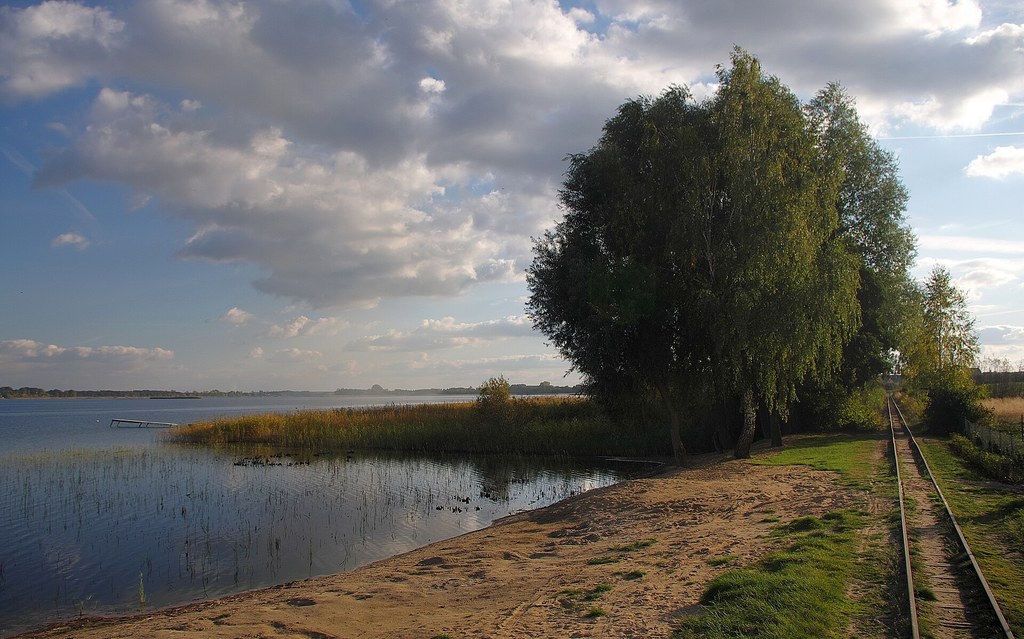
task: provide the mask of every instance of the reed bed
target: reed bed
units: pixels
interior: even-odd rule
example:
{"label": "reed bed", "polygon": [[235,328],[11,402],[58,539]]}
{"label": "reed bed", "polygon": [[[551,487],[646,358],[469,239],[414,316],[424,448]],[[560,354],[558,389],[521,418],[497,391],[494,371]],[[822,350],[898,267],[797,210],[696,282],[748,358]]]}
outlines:
{"label": "reed bed", "polygon": [[551,454],[575,456],[612,455],[658,456],[666,454],[667,434],[656,429],[640,430],[613,424],[592,401],[578,398],[516,398],[495,404],[486,402],[409,405],[305,411],[286,414],[264,414],[230,417],[176,427],[164,434],[169,441],[209,445],[251,443],[315,451],[366,449],[453,453]]}
{"label": "reed bed", "polygon": [[983,401],[984,406],[991,414],[996,425],[1011,426],[1015,426],[1019,428],[1024,418],[1024,397],[1003,397],[1001,398],[988,398]]}

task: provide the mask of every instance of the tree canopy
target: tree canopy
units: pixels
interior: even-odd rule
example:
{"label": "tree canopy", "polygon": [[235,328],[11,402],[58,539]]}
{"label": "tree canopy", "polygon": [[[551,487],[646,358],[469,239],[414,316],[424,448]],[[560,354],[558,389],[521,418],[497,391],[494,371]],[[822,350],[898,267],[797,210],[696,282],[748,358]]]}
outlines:
{"label": "tree canopy", "polygon": [[[535,324],[599,393],[617,385],[656,390],[668,414],[674,454],[684,453],[680,435],[685,417],[726,398],[739,399],[745,421],[735,453],[747,456],[758,408],[785,414],[803,380],[828,377],[842,364],[844,348],[861,325],[863,303],[858,297],[864,271],[905,273],[913,241],[900,223],[905,194],[896,178],[895,163],[871,144],[849,100],[837,85],[830,85],[807,108],[776,78],[765,74],[756,58],[737,48],[728,67],[718,67],[719,90],[713,97],[698,103],[685,87],[671,87],[659,97],[627,100],[607,123],[595,148],[571,156],[560,196],[564,218],[535,242],[535,259],[528,272],[529,310]],[[894,267],[885,256],[889,250],[903,251]]]}

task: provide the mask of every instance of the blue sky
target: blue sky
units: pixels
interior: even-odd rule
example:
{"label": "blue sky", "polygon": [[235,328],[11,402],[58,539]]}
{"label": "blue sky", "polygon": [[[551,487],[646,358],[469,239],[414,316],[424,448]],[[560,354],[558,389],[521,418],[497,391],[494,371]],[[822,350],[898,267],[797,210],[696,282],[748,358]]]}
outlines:
{"label": "blue sky", "polygon": [[418,2],[319,0],[229,2],[166,0],[108,2],[9,2],[0,9],[0,361],[0,385],[64,388],[260,389],[411,388],[475,385],[496,374],[523,383],[579,381],[525,318],[525,270],[531,261],[531,240],[558,220],[557,195],[567,156],[595,144],[604,122],[625,99],[684,83],[700,98],[714,91],[714,67],[741,45],[805,100],[831,80],[844,84],[882,145],[896,153],[911,197],[906,217],[920,239],[915,275],[922,279],[935,264],[946,265],[969,296],[985,357],[1024,362],[1024,6],[1017,1],[867,0],[860,2],[649,1],[535,2],[520,0],[426,0]]}

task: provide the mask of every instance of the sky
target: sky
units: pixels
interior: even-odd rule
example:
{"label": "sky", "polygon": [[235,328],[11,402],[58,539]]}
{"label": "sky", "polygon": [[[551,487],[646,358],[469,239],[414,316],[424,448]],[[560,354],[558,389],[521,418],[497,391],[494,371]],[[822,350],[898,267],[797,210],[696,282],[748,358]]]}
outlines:
{"label": "sky", "polygon": [[985,358],[1024,362],[1024,6],[1017,0],[778,0],[601,0],[574,2],[511,0],[80,1],[4,2],[0,16],[0,385],[69,389],[253,390],[475,386],[499,374],[516,383],[575,384],[579,378],[527,318],[525,272],[532,260],[532,241],[560,219],[557,196],[568,156],[594,146],[604,123],[625,100],[684,84],[700,99],[715,92],[715,65],[728,63],[733,46],[742,46],[804,101],[835,80],[856,98],[859,113],[883,147],[896,154],[910,197],[906,219],[918,237],[917,279],[943,264],[968,295]]}

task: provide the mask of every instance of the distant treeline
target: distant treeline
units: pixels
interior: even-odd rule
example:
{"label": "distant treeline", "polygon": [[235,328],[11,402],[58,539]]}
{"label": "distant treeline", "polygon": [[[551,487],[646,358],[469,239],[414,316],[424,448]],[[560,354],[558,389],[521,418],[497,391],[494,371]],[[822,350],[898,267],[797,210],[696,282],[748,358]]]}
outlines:
{"label": "distant treeline", "polygon": [[[406,396],[429,395],[474,395],[478,393],[478,387],[454,387],[441,389],[435,388],[409,390],[403,389],[386,389],[377,384],[367,389],[338,389],[334,391],[255,391],[249,392],[212,390],[208,391],[142,390],[65,390],[53,389],[49,390],[33,387],[14,388],[9,386],[0,387],[0,398],[9,399],[53,398],[157,398],[275,396]],[[582,389],[578,386],[557,386],[545,381],[538,385],[516,384],[509,385],[512,395],[578,394]]]}
{"label": "distant treeline", "polygon": [[15,389],[9,386],[0,387],[0,398],[11,399],[52,398],[179,398],[203,396],[208,397],[236,397],[254,394],[234,391],[230,392],[224,392],[216,390],[200,392],[187,392],[145,389],[129,390],[68,390],[52,389],[48,390],[34,387],[23,387]]}
{"label": "distant treeline", "polygon": [[973,375],[975,382],[985,389],[989,397],[997,398],[1014,397],[1024,397],[1024,371],[1002,372],[986,371],[988,372],[975,371]]}

